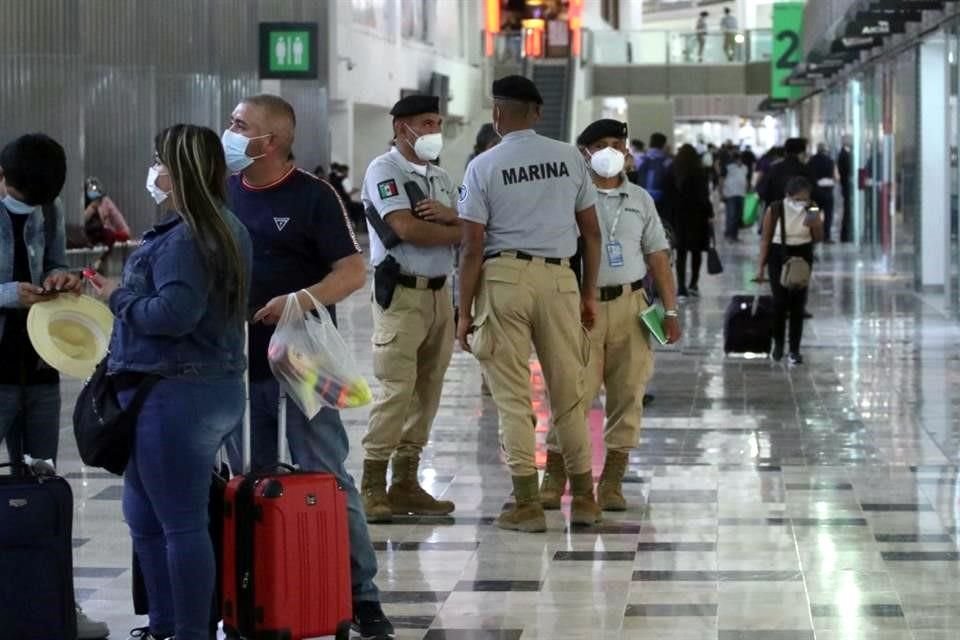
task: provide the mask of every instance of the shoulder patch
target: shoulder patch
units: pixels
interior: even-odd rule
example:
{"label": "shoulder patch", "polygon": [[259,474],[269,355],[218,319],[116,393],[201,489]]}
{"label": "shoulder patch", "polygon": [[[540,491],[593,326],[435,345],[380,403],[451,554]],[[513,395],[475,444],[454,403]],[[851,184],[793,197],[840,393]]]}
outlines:
{"label": "shoulder patch", "polygon": [[377,184],[377,190],[381,199],[385,199],[399,195],[399,190],[396,181],[393,179],[388,179]]}
{"label": "shoulder patch", "polygon": [[458,201],[461,203],[465,202],[468,196],[468,191],[467,186],[463,184],[458,187]]}

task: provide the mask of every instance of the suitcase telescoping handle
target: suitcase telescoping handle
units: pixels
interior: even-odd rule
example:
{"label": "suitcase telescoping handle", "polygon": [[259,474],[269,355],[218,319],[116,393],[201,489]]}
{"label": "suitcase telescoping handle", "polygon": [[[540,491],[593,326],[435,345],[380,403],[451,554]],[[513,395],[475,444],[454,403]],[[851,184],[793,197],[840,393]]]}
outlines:
{"label": "suitcase telescoping handle", "polygon": [[[245,408],[242,421],[241,452],[243,474],[250,474],[252,465],[252,435],[249,369],[244,379]],[[279,465],[290,465],[290,458],[287,437],[287,395],[281,384],[278,396],[277,440],[278,461]],[[249,328],[245,322],[244,353],[248,356],[248,338]]]}

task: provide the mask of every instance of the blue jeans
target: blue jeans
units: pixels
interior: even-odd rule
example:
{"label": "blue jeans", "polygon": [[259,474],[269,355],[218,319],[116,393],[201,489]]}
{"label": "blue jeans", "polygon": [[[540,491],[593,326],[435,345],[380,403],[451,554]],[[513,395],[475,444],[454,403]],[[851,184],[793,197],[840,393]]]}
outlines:
{"label": "blue jeans", "polygon": [[[333,474],[347,493],[353,602],[379,601],[379,591],[374,582],[377,571],[377,559],[370,539],[365,516],[358,490],[352,477],[346,470],[345,463],[349,453],[349,441],[338,411],[324,408],[309,422],[294,402],[287,401],[287,438],[293,463],[303,470]],[[260,381],[251,381],[250,392],[252,455],[253,470],[270,467],[278,462],[278,431],[279,385],[274,378]],[[240,447],[241,429],[237,427],[228,445],[230,461],[234,469],[241,469]]]}
{"label": "blue jeans", "polygon": [[[141,565],[149,602],[150,631],[163,637],[175,634],[178,640],[208,640],[211,606],[215,585],[215,556],[209,532],[208,512],[211,475],[216,454],[223,441],[242,417],[244,409],[244,389],[240,377],[213,381],[165,379],[157,383],[148,395],[137,419],[134,448],[124,476],[123,511],[131,532],[135,552]],[[126,405],[132,399],[133,389],[119,393],[120,404]]]}
{"label": "blue jeans", "polygon": [[58,451],[61,401],[59,384],[43,384],[41,385],[0,385],[0,442],[6,440],[11,459],[15,457],[21,460],[24,453],[36,458],[56,460]]}
{"label": "blue jeans", "polygon": [[733,240],[737,239],[738,234],[742,221],[743,209],[745,197],[741,196],[733,196],[725,199],[726,212],[725,221],[725,236],[729,239]]}

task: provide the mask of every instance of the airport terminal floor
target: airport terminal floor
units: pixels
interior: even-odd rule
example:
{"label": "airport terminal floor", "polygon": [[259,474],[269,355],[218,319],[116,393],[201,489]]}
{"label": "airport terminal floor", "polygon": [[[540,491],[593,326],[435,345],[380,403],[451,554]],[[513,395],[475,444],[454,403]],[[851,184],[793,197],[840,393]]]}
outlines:
{"label": "airport terminal floor", "polygon": [[[685,336],[680,348],[660,350],[640,446],[631,456],[625,491],[632,508],[621,514],[605,513],[602,526],[569,529],[564,513],[548,512],[548,534],[498,531],[491,522],[510,499],[510,479],[499,453],[496,408],[481,392],[480,370],[470,355],[458,351],[447,375],[441,409],[420,475],[426,490],[457,503],[451,518],[414,518],[370,527],[378,554],[384,607],[402,639],[457,640],[607,639],[736,640],[943,640],[960,638],[960,393],[960,326],[911,293],[911,278],[877,274],[848,247],[821,246],[810,297],[803,366],[792,368],[766,360],[726,357],[722,351],[723,312],[731,293],[753,291],[754,242],[723,249],[726,273],[702,278],[701,297],[682,306]],[[91,617],[108,620],[115,638],[144,623],[133,615],[130,597],[130,538],[120,512],[121,479],[81,465],[68,423],[79,382],[65,383],[61,468],[75,490],[75,568],[78,600]],[[367,374],[371,375],[369,288],[340,306],[341,327]],[[366,410],[343,413],[352,440],[351,471],[359,478]],[[540,461],[550,416],[535,362],[532,376]],[[596,473],[603,463],[600,404],[590,413]]]}

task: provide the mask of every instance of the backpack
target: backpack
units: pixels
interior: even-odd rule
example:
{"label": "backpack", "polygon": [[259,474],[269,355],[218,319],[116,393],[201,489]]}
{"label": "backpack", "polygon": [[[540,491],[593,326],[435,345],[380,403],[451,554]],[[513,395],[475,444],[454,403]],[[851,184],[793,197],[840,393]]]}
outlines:
{"label": "backpack", "polygon": [[646,157],[640,170],[640,184],[653,198],[655,203],[659,203],[663,200],[664,192],[663,186],[666,169],[666,156]]}

